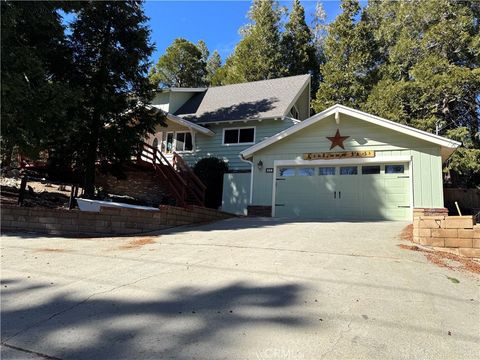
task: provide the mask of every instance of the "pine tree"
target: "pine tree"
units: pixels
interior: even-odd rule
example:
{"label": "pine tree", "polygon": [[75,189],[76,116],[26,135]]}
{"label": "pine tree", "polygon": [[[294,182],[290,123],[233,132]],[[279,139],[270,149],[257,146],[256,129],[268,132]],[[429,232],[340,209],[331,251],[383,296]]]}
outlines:
{"label": "pine tree", "polygon": [[381,80],[376,84],[368,98],[365,109],[375,114],[425,130],[447,136],[463,142],[465,147],[457,150],[449,161],[448,169],[452,170],[453,182],[464,185],[480,184],[480,135],[479,131],[480,95],[480,73],[479,64],[480,44],[478,14],[480,8],[473,3],[442,0],[426,0],[407,2],[373,2],[367,8],[368,19],[373,29],[382,55],[379,60]]}
{"label": "pine tree", "polygon": [[167,48],[165,54],[160,57],[156,65],[151,69],[149,74],[150,80],[155,86],[166,87],[199,87],[206,86],[205,80],[207,75],[206,64],[206,60],[208,57],[208,50],[203,40],[196,45],[187,40],[182,38],[178,38]]}
{"label": "pine tree", "polygon": [[207,74],[206,82],[210,85],[215,85],[214,82],[215,77],[217,73],[222,66],[222,62],[221,57],[218,51],[216,49],[209,58],[208,58],[206,66]]}
{"label": "pine tree", "polygon": [[153,48],[149,41],[150,31],[146,24],[147,19],[144,14],[141,3],[133,1],[121,2],[93,2],[83,3],[72,26],[71,44],[74,55],[74,72],[73,77],[77,87],[82,90],[81,110],[77,119],[77,127],[71,138],[72,143],[76,144],[78,160],[85,172],[85,194],[90,197],[94,195],[95,173],[95,164],[97,160],[117,161],[130,158],[134,148],[148,132],[153,132],[155,125],[162,120],[148,113],[145,106],[151,99],[153,92],[147,76],[149,61]]}
{"label": "pine tree", "polygon": [[326,62],[319,68],[323,82],[320,85],[314,104],[315,111],[320,111],[336,103],[361,109],[375,81],[376,49],[372,33],[367,22],[363,19],[356,19],[360,12],[360,7],[357,0],[342,0],[342,12],[329,27],[329,33],[325,41],[324,53]]}
{"label": "pine tree", "polygon": [[316,50],[313,41],[313,35],[305,20],[305,11],[299,0],[294,0],[288,21],[285,26],[285,30],[282,34],[282,52],[284,56],[284,64],[287,70],[287,76],[299,75],[308,73],[312,75],[312,93],[314,96],[318,88],[318,64],[316,56]]}
{"label": "pine tree", "polygon": [[317,68],[317,65],[315,57],[315,50],[313,43],[312,33],[306,23],[304,9],[299,0],[294,0],[288,21],[285,26],[285,30],[282,35],[282,51],[285,57],[284,61],[288,75],[296,75],[308,73]]}
{"label": "pine tree", "polygon": [[233,54],[227,63],[225,69],[226,74],[224,83],[237,83],[268,79],[280,77],[286,73],[286,69],[283,63],[280,30],[281,9],[279,9],[278,2],[274,0],[254,0],[249,12],[250,23],[241,30],[243,36],[242,40],[238,43]]}
{"label": "pine tree", "polygon": [[25,2],[3,1],[1,5],[1,52],[2,56],[1,67],[1,126],[2,166],[9,166],[13,149],[31,158],[36,158],[41,150],[48,149],[52,144],[64,142],[64,134],[59,130],[64,129],[68,132],[70,118],[68,113],[75,104],[76,95],[70,85],[68,77],[71,72],[71,56],[65,35],[65,27],[57,10],[70,10],[70,4],[50,1],[36,2]]}

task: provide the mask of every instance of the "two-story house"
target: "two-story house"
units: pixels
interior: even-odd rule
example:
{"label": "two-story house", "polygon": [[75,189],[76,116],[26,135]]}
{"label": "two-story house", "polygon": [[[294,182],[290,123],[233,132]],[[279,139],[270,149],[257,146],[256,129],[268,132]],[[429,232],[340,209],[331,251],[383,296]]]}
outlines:
{"label": "two-story house", "polygon": [[148,139],[149,144],[159,148],[169,159],[175,151],[191,166],[204,157],[216,157],[224,160],[229,165],[229,174],[225,175],[223,209],[227,211],[246,214],[250,194],[252,163],[241,158],[240,152],[276,134],[309,117],[310,113],[310,75],[302,75],[276,79],[206,88],[172,88],[159,90],[151,105],[168,113],[166,127],[158,126],[155,134]]}
{"label": "two-story house", "polygon": [[269,80],[207,88],[176,88],[159,91],[151,105],[168,113],[167,126],[158,128],[148,142],[168,157],[175,152],[191,165],[202,158],[213,156],[224,160],[229,166],[229,173],[224,176],[222,210],[242,214],[327,219],[412,220],[414,207],[429,208],[443,208],[442,164],[460,144],[452,140],[340,105],[333,106],[310,117],[310,75],[302,75]]}

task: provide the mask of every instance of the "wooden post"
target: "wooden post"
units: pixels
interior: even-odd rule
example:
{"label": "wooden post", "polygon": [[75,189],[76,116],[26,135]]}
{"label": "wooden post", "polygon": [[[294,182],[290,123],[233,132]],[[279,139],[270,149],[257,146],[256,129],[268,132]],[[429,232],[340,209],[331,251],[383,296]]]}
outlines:
{"label": "wooden post", "polygon": [[25,175],[23,178],[22,176],[21,182],[19,194],[18,199],[18,205],[21,206],[23,205],[23,202],[26,188],[27,182],[27,178]]}
{"label": "wooden post", "polygon": [[71,187],[71,191],[69,201],[69,210],[73,209],[74,205],[75,197],[75,187],[73,184]]}

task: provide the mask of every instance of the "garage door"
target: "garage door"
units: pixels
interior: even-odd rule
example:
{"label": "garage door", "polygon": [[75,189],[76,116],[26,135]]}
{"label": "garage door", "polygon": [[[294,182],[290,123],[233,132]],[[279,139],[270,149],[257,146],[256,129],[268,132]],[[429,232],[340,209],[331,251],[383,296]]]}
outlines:
{"label": "garage door", "polygon": [[326,219],[365,220],[407,220],[411,219],[410,196],[410,184],[408,163],[396,164],[387,164],[324,166],[278,167],[277,172],[275,192],[275,217],[296,217]]}

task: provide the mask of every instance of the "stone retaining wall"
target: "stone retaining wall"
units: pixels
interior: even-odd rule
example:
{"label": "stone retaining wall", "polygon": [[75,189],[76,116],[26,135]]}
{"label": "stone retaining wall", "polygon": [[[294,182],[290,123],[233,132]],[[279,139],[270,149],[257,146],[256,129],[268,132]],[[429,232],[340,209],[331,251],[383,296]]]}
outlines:
{"label": "stone retaining wall", "polygon": [[436,250],[446,251],[452,253],[468,257],[476,257],[480,258],[480,225],[476,225],[475,220],[473,216],[449,216],[445,208],[441,211],[434,209],[414,209],[413,237],[413,241],[418,244],[430,247]]}
{"label": "stone retaining wall", "polygon": [[123,208],[117,208],[101,207],[100,212],[87,212],[76,210],[53,209],[43,208],[31,208],[8,205],[3,205],[1,209],[1,231],[27,231],[69,236],[100,236],[144,233],[176,226],[213,221],[232,217],[232,215],[211,209],[196,206],[192,206],[187,209],[166,205],[161,205],[158,211],[151,211]]}
{"label": "stone retaining wall", "polygon": [[95,185],[110,194],[119,195],[127,195],[146,204],[146,205],[155,207],[162,203],[166,204],[170,203],[164,201],[164,197],[170,197],[168,192],[153,170],[138,168],[131,166],[129,167],[125,166],[123,173],[124,177],[118,177],[108,173],[97,172],[95,179]]}

